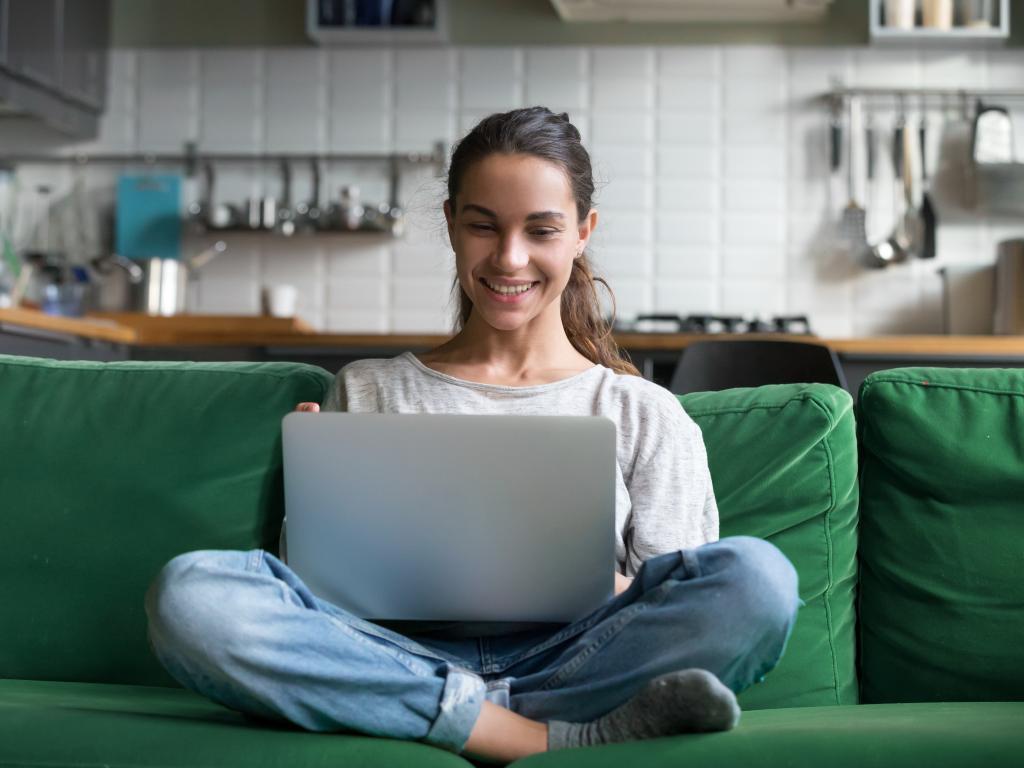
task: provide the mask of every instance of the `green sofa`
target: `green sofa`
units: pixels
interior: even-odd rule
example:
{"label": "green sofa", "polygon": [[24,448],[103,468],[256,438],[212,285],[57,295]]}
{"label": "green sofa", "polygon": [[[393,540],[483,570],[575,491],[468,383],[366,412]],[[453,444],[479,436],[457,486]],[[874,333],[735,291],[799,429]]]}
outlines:
{"label": "green sofa", "polygon": [[[721,512],[721,535],[747,534],[768,538],[789,556],[799,572],[804,605],[781,664],[741,697],[743,718],[736,730],[541,754],[516,763],[530,768],[582,766],[788,766],[1022,766],[1024,759],[1024,370],[898,369],[869,376],[860,390],[857,412],[848,393],[826,385],[785,385],[686,395],[680,400],[703,430]],[[205,548],[275,549],[282,515],[280,419],[300,401],[323,401],[333,376],[318,367],[293,363],[71,362],[0,356],[0,542],[0,766],[221,767],[277,766],[466,766],[470,760],[425,744],[346,734],[318,734],[249,719],[178,687],[153,657],[147,644],[142,595],[161,566],[179,552]]]}

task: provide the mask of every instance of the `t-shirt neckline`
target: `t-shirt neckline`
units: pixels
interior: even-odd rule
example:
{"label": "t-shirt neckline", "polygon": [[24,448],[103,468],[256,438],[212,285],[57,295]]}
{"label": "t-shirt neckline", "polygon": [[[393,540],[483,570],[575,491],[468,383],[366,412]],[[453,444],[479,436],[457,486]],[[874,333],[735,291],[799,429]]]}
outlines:
{"label": "t-shirt neckline", "polygon": [[503,392],[508,393],[530,393],[547,391],[571,385],[596,370],[605,367],[599,364],[566,378],[542,384],[523,386],[502,385],[471,381],[452,376],[436,370],[426,365],[410,351],[404,351],[401,356],[423,373],[456,385],[477,389]]}

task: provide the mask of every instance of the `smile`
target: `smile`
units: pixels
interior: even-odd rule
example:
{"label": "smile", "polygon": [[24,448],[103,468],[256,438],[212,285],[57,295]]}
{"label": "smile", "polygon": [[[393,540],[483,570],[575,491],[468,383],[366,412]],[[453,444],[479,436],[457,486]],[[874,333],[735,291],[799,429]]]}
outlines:
{"label": "smile", "polygon": [[536,282],[526,285],[511,287],[497,286],[489,282],[485,279],[481,277],[480,282],[486,286],[491,294],[497,299],[501,301],[516,301],[521,299],[527,294],[531,293],[539,283]]}

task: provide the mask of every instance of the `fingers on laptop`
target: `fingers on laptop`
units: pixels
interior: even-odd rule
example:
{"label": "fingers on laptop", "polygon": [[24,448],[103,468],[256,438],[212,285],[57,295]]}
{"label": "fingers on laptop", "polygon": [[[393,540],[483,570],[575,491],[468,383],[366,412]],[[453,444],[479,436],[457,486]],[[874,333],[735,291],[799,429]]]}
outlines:
{"label": "fingers on laptop", "polygon": [[318,403],[308,402],[298,403],[295,410],[298,411],[319,412],[320,409]]}

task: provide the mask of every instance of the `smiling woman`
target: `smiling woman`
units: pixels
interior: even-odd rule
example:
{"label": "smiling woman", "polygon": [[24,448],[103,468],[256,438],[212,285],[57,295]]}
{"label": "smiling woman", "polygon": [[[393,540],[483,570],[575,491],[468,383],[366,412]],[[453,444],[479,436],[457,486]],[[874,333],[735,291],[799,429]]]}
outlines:
{"label": "smiling woman", "polygon": [[[599,219],[592,203],[594,187],[589,156],[567,114],[557,115],[540,106],[486,117],[454,149],[448,177],[449,198],[443,207],[456,260],[456,276],[453,287],[460,293],[454,340],[420,357],[427,365],[452,373],[456,366],[463,377],[493,378],[503,374],[509,380],[523,380],[526,370],[574,372],[600,363],[619,373],[640,374],[621,354],[602,315],[595,284],[599,282],[614,296],[604,279],[593,275],[585,250]],[[489,348],[513,352],[504,359],[477,360],[477,370],[465,352]]]}
{"label": "smiling woman", "polygon": [[[642,377],[620,354],[602,317],[586,250],[597,223],[589,156],[568,116],[536,107],[486,117],[458,144],[452,156],[444,213],[455,258],[460,307],[453,339],[426,354],[353,361],[339,371],[324,403],[299,404],[303,410],[356,413],[521,415],[602,417],[615,423],[614,509],[614,563],[607,563],[608,601],[579,620],[555,628],[506,622],[371,622],[313,595],[289,565],[284,525],[278,552],[200,551],[181,555],[166,565],[149,595],[150,635],[166,667],[180,682],[232,707],[267,717],[282,717],[314,730],[345,730],[421,741],[481,759],[505,762],[549,749],[732,728],[740,716],[735,694],[762,679],[782,655],[799,603],[795,568],[772,544],[748,537],[719,538],[718,510],[701,430],[668,390]],[[521,465],[493,461],[495,474],[532,481]],[[582,546],[576,531],[566,525],[564,547]],[[449,476],[462,483],[466,469],[451,461]],[[558,520],[559,500],[553,497],[545,512]],[[458,562],[461,553],[455,544],[445,555]]]}

